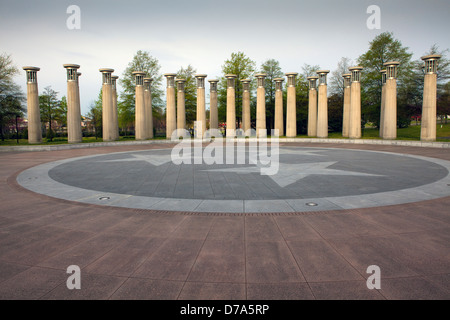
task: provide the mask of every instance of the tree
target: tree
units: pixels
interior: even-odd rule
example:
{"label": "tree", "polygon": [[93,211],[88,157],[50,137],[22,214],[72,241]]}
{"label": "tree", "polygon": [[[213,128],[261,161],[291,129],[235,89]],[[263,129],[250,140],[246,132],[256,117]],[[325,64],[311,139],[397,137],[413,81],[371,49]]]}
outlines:
{"label": "tree", "polygon": [[336,70],[332,71],[328,81],[328,90],[331,95],[336,94],[343,102],[344,88],[344,80],[342,75],[349,72],[348,68],[352,66],[353,63],[351,59],[346,57],[342,57],[338,64]]}
{"label": "tree", "polygon": [[[226,60],[222,66],[222,71],[223,75],[227,74],[235,74],[236,76],[235,94],[236,112],[236,118],[239,124],[242,116],[242,90],[243,92],[242,84],[240,80],[248,78],[251,79],[255,71],[256,63],[248,57],[242,52],[238,52],[236,53],[232,53],[230,59]],[[226,115],[227,79],[223,76],[220,79],[218,91],[218,109],[219,121],[225,121]],[[255,86],[252,81],[251,88]],[[251,118],[255,118],[253,114]]]}
{"label": "tree", "polygon": [[57,98],[58,92],[54,91],[51,87],[52,86],[48,86],[44,89],[44,93],[39,96],[39,101],[41,121],[48,124],[48,128],[47,131],[46,136],[49,141],[52,141],[54,136],[53,128],[57,121],[61,121],[62,115],[63,113],[60,107],[60,102]]}
{"label": "tree", "polygon": [[185,86],[185,108],[186,126],[188,127],[193,126],[193,122],[196,120],[197,100],[196,101],[197,91],[196,78],[193,76],[198,72],[190,64],[185,68],[181,67],[177,74],[177,78],[186,79]]}
{"label": "tree", "polygon": [[135,79],[131,72],[138,71],[146,72],[146,77],[149,77],[153,79],[151,88],[152,96],[152,105],[153,113],[162,113],[162,109],[164,104],[162,99],[163,95],[162,86],[163,77],[160,71],[159,60],[151,56],[149,52],[140,50],[137,51],[132,60],[128,65],[119,81],[120,84],[123,90],[120,94],[120,101],[118,102],[119,122],[123,126],[129,126],[128,120],[133,119],[134,122],[135,106]]}
{"label": "tree", "polygon": [[440,117],[442,122],[443,119],[447,124],[447,118],[449,114],[450,116],[450,81],[443,86],[438,95],[437,104],[437,113]]}
{"label": "tree", "polygon": [[[364,120],[372,122],[378,126],[380,118],[381,98],[381,75],[380,71],[385,68],[384,63],[393,60],[400,62],[398,70],[397,85],[400,93],[404,84],[409,81],[408,77],[413,73],[414,65],[411,61],[412,53],[408,52],[408,48],[403,46],[401,42],[393,37],[393,33],[388,32],[384,32],[375,37],[369,44],[369,48],[367,52],[361,55],[358,59],[358,64],[364,68],[361,75],[361,89],[362,113]],[[398,114],[398,122],[408,122],[408,115],[406,115],[400,110],[408,110],[406,102],[399,99],[398,104],[399,111]]]}
{"label": "tree", "polygon": [[275,91],[275,84],[273,80],[276,78],[283,77],[284,75],[282,71],[278,60],[272,59],[267,59],[261,66],[261,72],[267,74],[265,81],[266,99],[266,121],[268,132],[270,132],[270,128],[274,128]]}
{"label": "tree", "polygon": [[[66,127],[67,129],[67,100],[66,96],[63,96],[60,101],[59,112],[60,110],[59,122],[60,120],[61,127]],[[81,122],[81,119],[80,120]]]}
{"label": "tree", "polygon": [[20,89],[20,87],[13,82],[13,77],[20,72],[13,62],[11,56],[4,53],[0,55],[0,132],[1,140],[4,141],[4,132],[6,125],[10,123],[18,117],[22,117],[25,110],[22,105],[24,101],[24,96]]}
{"label": "tree", "polygon": [[313,76],[317,76],[317,71],[320,70],[320,66],[316,65],[310,65],[305,63],[302,67],[302,71],[301,74],[305,79],[308,77]]}
{"label": "tree", "polygon": [[87,116],[91,121],[91,125],[93,126],[95,137],[96,139],[100,137],[102,137],[102,91],[101,89],[98,98],[93,103],[92,102]]}

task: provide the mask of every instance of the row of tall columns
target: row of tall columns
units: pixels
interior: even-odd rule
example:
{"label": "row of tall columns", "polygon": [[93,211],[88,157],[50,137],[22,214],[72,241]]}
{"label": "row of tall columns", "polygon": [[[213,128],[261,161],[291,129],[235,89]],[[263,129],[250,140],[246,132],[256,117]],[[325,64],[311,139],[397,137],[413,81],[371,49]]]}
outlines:
{"label": "row of tall columns", "polygon": [[[330,70],[318,70],[318,77],[309,77],[308,136],[328,137],[327,75]],[[384,64],[386,69],[381,71],[382,77],[382,90],[380,124],[380,136],[384,139],[395,139],[397,126],[397,86],[396,82],[398,62],[391,61]],[[361,95],[360,76],[362,67],[352,67],[349,74],[344,74],[344,104],[342,133],[344,137],[361,138]],[[440,55],[429,55],[421,58],[425,63],[425,70],[421,134],[421,141],[434,141],[436,136],[437,67]],[[113,141],[119,139],[118,122],[116,76],[112,76],[114,69],[102,68],[102,101],[103,141]],[[67,126],[69,143],[78,143],[82,141],[79,78],[82,74],[77,71],[80,66],[75,64],[65,64],[64,67],[67,71]],[[135,71],[136,91],[136,140],[153,138],[153,127],[151,93],[151,78],[144,78],[145,72]],[[184,79],[175,79],[176,73],[168,73],[164,75],[167,79],[166,135],[169,139],[175,129],[186,129],[184,99]],[[28,140],[30,144],[42,143],[42,138],[37,77],[38,67],[25,66],[27,87]],[[297,133],[296,126],[296,73],[286,73],[287,79],[286,137],[295,137]],[[226,74],[227,82],[227,136],[236,136],[235,85],[236,75]],[[266,74],[261,73],[255,75],[258,84],[257,93],[257,137],[264,137],[266,127],[264,82]],[[207,75],[199,74],[195,76],[197,80],[197,122],[202,125],[196,131],[200,138],[206,130],[205,89],[204,82]],[[282,86],[283,78],[275,78],[275,129],[279,129],[279,135],[284,135]],[[245,133],[250,127],[250,79],[243,79],[242,126]],[[210,80],[210,128],[218,129],[217,90],[218,79]],[[178,89],[178,110],[175,101],[175,81]],[[315,86],[318,79],[318,91]]]}

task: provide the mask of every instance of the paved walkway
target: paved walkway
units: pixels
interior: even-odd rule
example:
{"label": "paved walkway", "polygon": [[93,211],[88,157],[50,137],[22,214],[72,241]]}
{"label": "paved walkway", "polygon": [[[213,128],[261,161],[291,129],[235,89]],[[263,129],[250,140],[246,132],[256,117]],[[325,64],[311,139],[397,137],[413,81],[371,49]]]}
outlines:
{"label": "paved walkway", "polygon": [[[37,194],[20,187],[16,180],[19,173],[26,169],[46,162],[82,156],[169,147],[167,143],[78,149],[47,152],[6,152],[0,154],[0,299],[359,299],[450,299],[450,197],[398,205],[360,209],[308,212],[274,212],[254,214],[172,212],[110,207],[72,202]],[[360,149],[402,153],[450,160],[448,149],[376,145],[349,145],[285,143],[290,146]],[[378,265],[381,270],[381,290],[369,290],[366,285],[366,268],[371,265]],[[81,269],[81,290],[68,290],[66,268],[71,265],[78,265]]]}

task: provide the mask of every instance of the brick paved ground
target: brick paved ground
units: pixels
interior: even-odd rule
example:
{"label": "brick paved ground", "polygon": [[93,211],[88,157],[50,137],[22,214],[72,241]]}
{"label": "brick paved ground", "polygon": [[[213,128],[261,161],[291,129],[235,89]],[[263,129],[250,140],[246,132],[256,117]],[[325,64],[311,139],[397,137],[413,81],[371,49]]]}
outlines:
{"label": "brick paved ground", "polygon": [[[117,146],[44,152],[5,152],[0,154],[0,299],[450,299],[450,197],[408,204],[364,209],[305,213],[282,213],[235,215],[154,211],[105,207],[64,201],[32,193],[20,187],[15,180],[17,174],[25,169],[41,163],[78,156],[124,151],[132,151],[171,146],[155,145]],[[349,145],[286,143],[283,145],[350,148],[413,154],[450,160],[449,149],[375,145]],[[67,275],[66,270],[69,265],[81,266],[82,290],[68,290],[66,286]],[[366,284],[368,265],[378,265],[381,269],[381,290],[368,290]]]}

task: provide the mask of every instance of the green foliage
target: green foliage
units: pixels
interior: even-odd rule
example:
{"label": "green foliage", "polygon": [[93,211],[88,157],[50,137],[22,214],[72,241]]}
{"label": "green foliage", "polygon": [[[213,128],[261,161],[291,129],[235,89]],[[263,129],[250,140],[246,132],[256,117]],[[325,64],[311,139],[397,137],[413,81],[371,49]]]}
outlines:
{"label": "green foliage", "polygon": [[95,139],[102,137],[102,90],[101,88],[98,97],[91,105],[88,113],[87,116],[90,120],[92,126],[94,130]]}
{"label": "green foliage", "polygon": [[266,119],[267,129],[274,128],[275,99],[275,83],[273,79],[285,76],[281,69],[279,61],[272,59],[267,59],[261,66],[260,72],[268,75],[265,80],[266,102]]}
{"label": "green foliage", "polygon": [[58,92],[54,91],[51,87],[52,86],[48,86],[44,89],[44,93],[39,96],[39,102],[41,122],[49,124],[46,130],[46,136],[48,141],[52,141],[52,140],[55,135],[54,126],[57,122],[61,125],[62,120],[66,117],[66,113],[61,107],[61,101],[57,99]]}
{"label": "green foliage", "polygon": [[13,63],[11,56],[4,53],[0,55],[0,134],[2,141],[5,139],[4,134],[6,128],[9,124],[10,128],[15,121],[16,116],[22,117],[25,110],[22,105],[25,100],[25,98],[19,86],[14,83],[13,80],[14,75],[18,74],[19,72],[18,68]]}
{"label": "green foliage", "polygon": [[[243,88],[240,80],[248,78],[248,79],[252,79],[257,64],[242,52],[235,53],[232,53],[230,59],[226,60],[222,66],[222,71],[223,75],[227,74],[236,74],[235,92],[236,114],[236,118],[239,124],[242,117],[242,96]],[[226,121],[226,108],[227,86],[227,79],[223,76],[220,79],[218,87],[218,111],[219,121],[222,122]],[[252,119],[255,119],[255,109],[253,105],[252,110]],[[251,84],[251,90],[254,86],[253,82]]]}
{"label": "green foliage", "polygon": [[[408,48],[403,46],[401,42],[393,37],[393,33],[388,32],[384,32],[375,37],[370,43],[369,50],[358,58],[358,64],[364,68],[361,77],[361,86],[362,116],[364,120],[372,122],[379,126],[381,103],[381,90],[382,86],[381,79],[381,70],[385,69],[384,63],[390,61],[396,61],[400,62],[397,81],[399,94],[412,80],[411,77],[414,73],[414,65],[411,61],[412,53],[408,52]],[[408,98],[411,94],[406,94],[404,99],[398,99],[398,105],[399,109],[398,116],[399,123],[407,123],[410,118],[408,102]],[[411,91],[411,88],[406,89]]]}
{"label": "green foliage", "polygon": [[138,71],[146,72],[146,77],[149,77],[153,79],[151,87],[152,97],[152,106],[154,117],[159,118],[163,108],[164,104],[162,97],[163,97],[162,85],[163,77],[160,71],[159,61],[146,51],[138,50],[132,60],[128,65],[119,81],[120,84],[123,90],[120,94],[120,98],[118,102],[119,124],[122,128],[130,126],[130,122],[134,121],[135,107],[135,90],[134,77],[131,72]]}
{"label": "green foliage", "polygon": [[185,108],[186,124],[187,128],[193,127],[193,123],[196,119],[197,99],[196,101],[197,91],[196,78],[193,76],[198,72],[190,64],[185,68],[181,67],[177,74],[177,78],[186,79],[185,86]]}

